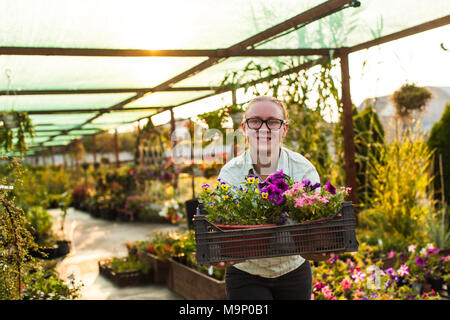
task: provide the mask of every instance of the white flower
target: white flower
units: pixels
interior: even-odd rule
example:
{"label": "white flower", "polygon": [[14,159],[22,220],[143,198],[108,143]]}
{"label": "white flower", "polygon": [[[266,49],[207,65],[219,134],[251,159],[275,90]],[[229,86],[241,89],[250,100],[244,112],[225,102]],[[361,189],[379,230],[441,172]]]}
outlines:
{"label": "white flower", "polygon": [[427,249],[426,248],[422,248],[420,252],[420,255],[426,255],[427,253]]}
{"label": "white flower", "polygon": [[397,271],[400,276],[405,276],[409,274],[409,268],[404,264],[402,264],[400,268]]}
{"label": "white flower", "polygon": [[427,249],[431,250],[434,249],[434,245],[432,243],[428,243],[426,246],[426,250]]}
{"label": "white flower", "polygon": [[413,245],[408,246],[408,251],[412,253],[415,252],[417,246],[412,244]]}

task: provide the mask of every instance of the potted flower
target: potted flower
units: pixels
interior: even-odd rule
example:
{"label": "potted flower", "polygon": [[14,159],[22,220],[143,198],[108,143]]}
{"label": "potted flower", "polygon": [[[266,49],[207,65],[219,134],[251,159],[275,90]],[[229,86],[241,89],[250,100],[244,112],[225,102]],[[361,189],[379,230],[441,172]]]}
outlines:
{"label": "potted flower", "polygon": [[184,216],[183,207],[183,203],[178,202],[174,199],[170,199],[170,200],[164,202],[164,206],[163,207],[159,213],[159,215],[172,224],[175,224],[179,222]]}
{"label": "potted flower", "polygon": [[118,287],[141,285],[149,283],[151,276],[151,271],[152,271],[146,263],[139,260],[133,256],[127,256],[129,257],[122,258],[112,257],[114,258],[103,260],[98,262],[99,269],[99,273],[114,282]]}

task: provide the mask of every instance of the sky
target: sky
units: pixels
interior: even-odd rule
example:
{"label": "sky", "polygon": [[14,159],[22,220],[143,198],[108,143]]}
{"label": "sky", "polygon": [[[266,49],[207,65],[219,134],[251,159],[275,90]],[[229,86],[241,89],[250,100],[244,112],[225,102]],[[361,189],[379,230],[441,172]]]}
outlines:
{"label": "sky", "polygon": [[[349,55],[350,86],[352,101],[357,107],[367,98],[389,95],[402,86],[405,82],[414,83],[419,86],[433,86],[450,87],[450,25],[427,31],[367,49],[355,52]],[[188,118],[193,110],[201,113],[214,110],[231,103],[231,94],[226,93],[181,106],[175,113],[176,118]],[[166,123],[170,120],[170,113],[166,112],[152,118],[155,125]],[[248,101],[251,97],[238,93],[237,98],[238,102]],[[124,126],[118,131],[127,131],[134,128],[133,126]],[[334,74],[340,82],[340,70],[336,69]],[[448,50],[443,50],[441,44]]]}
{"label": "sky", "polygon": [[[420,86],[437,86],[450,87],[450,26],[448,25],[387,43],[350,54],[349,57],[351,94],[353,103],[358,106],[365,98],[389,95],[407,81],[415,83]],[[441,47],[442,43],[448,51],[444,51]]]}

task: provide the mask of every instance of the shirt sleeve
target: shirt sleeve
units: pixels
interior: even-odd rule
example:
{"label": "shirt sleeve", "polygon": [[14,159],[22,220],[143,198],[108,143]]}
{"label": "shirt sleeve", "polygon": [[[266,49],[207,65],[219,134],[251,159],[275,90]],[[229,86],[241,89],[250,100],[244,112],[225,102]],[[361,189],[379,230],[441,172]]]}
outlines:
{"label": "shirt sleeve", "polygon": [[317,171],[313,165],[312,165],[305,171],[303,179],[308,179],[310,180],[312,184],[314,184],[318,182],[320,183],[320,179],[319,175]]}

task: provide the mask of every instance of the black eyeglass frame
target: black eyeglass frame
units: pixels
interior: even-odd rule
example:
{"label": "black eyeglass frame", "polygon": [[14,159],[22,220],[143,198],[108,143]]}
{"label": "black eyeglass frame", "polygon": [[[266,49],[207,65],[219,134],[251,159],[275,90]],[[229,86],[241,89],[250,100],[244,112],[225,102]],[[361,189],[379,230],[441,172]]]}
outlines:
{"label": "black eyeglass frame", "polygon": [[[283,125],[288,123],[287,122],[287,121],[282,119],[278,119],[272,118],[265,120],[263,120],[259,118],[249,118],[245,120],[245,122],[247,125],[247,127],[253,130],[260,130],[263,125],[266,124],[266,127],[270,130],[280,130]],[[255,119],[256,119],[261,121],[261,125],[257,128],[253,128],[249,126],[248,121]],[[274,129],[269,127],[268,122],[271,120],[276,120],[280,121],[280,125],[278,128]]]}

